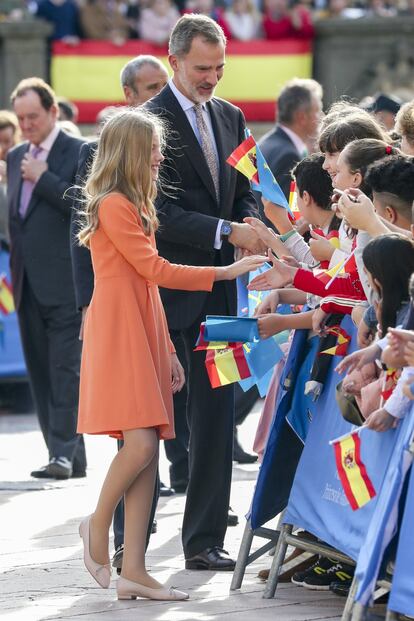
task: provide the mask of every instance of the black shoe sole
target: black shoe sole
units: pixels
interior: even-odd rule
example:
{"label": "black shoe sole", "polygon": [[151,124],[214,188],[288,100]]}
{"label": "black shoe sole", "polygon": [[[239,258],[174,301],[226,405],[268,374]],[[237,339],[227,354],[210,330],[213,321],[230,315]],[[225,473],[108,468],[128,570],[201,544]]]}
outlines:
{"label": "black shoe sole", "polygon": [[227,567],[219,567],[205,563],[201,561],[190,561],[185,561],[185,568],[189,570],[195,570],[218,571],[234,571],[235,565],[231,565]]}

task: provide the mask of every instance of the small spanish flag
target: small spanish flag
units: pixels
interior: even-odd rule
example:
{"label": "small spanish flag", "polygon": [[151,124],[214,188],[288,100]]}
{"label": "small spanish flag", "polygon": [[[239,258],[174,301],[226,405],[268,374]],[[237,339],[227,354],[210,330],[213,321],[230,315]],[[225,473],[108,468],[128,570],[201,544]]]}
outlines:
{"label": "small spanish flag", "polygon": [[381,396],[384,401],[387,401],[392,394],[396,386],[400,373],[399,369],[392,368],[388,368],[385,373],[383,380],[382,390],[381,392]]}
{"label": "small spanish flag", "polygon": [[256,149],[256,142],[252,135],[250,134],[231,154],[227,159],[227,162],[237,170],[243,174],[252,182],[259,185],[259,180],[257,168]]}
{"label": "small spanish flag", "polygon": [[215,350],[211,350],[207,351],[205,364],[212,388],[215,388],[236,382],[251,377],[251,373],[245,357],[243,345],[239,344],[234,348]]}
{"label": "small spanish flag", "polygon": [[331,334],[337,336],[337,341],[336,345],[325,350],[320,352],[319,355],[324,354],[335,356],[345,356],[347,352],[348,346],[351,340],[350,336],[344,329],[337,325],[329,327],[325,330],[326,334]]}
{"label": "small spanish flag", "polygon": [[0,275],[0,311],[5,315],[10,314],[15,311],[12,289],[11,285],[8,280],[4,273]]}
{"label": "small spanish flag", "polygon": [[346,496],[353,511],[360,508],[370,501],[376,494],[374,487],[367,473],[366,468],[361,459],[361,442],[358,431],[355,431],[330,442],[334,448],[337,471]]}
{"label": "small spanish flag", "polygon": [[300,211],[297,205],[297,195],[296,182],[292,180],[290,184],[289,201],[289,206],[292,216],[289,215],[290,220],[293,222],[300,220],[301,215]]}

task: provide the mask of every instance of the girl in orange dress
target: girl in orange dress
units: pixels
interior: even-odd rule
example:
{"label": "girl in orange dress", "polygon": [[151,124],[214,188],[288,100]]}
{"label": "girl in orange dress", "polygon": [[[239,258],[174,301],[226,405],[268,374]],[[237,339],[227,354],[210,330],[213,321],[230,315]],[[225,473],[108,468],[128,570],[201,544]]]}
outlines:
{"label": "girl in orange dress", "polygon": [[164,158],[161,152],[162,130],[160,120],[142,111],[130,110],[121,112],[109,120],[102,131],[97,152],[85,190],[87,204],[84,215],[84,226],[79,234],[79,241],[90,248],[95,276],[94,292],[85,320],[81,371],[78,433],[106,434],[124,439],[124,444],[112,461],[101,490],[97,506],[93,514],[82,521],[79,531],[83,539],[85,565],[97,582],[106,589],[110,584],[109,530],[115,508],[121,498],[125,497],[125,543],[121,576],[117,583],[118,599],[142,597],[166,600],[188,599],[187,594],[172,588],[167,589],[148,574],[145,565],[145,542],[157,469],[159,439],[174,438],[172,394],[184,386],[185,377],[171,342],[158,287],[211,291],[214,281],[232,279],[263,264],[265,257],[246,257],[227,267],[200,267],[171,264],[157,254],[154,235],[158,223],[154,204],[159,167]]}

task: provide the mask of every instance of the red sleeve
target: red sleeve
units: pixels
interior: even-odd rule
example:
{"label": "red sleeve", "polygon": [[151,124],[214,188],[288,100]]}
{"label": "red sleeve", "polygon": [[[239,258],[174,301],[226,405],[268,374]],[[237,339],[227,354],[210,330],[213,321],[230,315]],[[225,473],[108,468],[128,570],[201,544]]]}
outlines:
{"label": "red sleeve", "polygon": [[325,283],[320,279],[314,275],[311,271],[300,268],[297,271],[293,281],[294,287],[311,294],[317,295],[323,298],[329,294],[330,296],[335,295],[343,296],[351,298],[357,298],[360,302],[366,299],[360,282],[356,275],[344,277],[337,277],[327,291],[325,288]]}
{"label": "red sleeve", "polygon": [[331,295],[321,300],[320,307],[323,311],[329,314],[331,313],[350,314],[352,313],[353,308],[361,303],[361,299],[356,297],[335,296]]}
{"label": "red sleeve", "polygon": [[310,12],[305,9],[300,9],[301,25],[300,29],[294,29],[294,36],[305,39],[313,38],[315,33],[314,28],[312,21]]}

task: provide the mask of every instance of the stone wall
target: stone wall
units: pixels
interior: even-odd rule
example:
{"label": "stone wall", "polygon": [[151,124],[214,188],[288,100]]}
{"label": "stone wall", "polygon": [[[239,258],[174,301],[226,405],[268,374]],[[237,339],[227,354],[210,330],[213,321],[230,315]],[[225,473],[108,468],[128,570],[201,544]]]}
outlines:
{"label": "stone wall", "polygon": [[[359,99],[376,91],[394,92],[406,99],[414,98],[414,17],[397,17],[393,18],[334,19],[318,22],[316,26],[317,35],[314,46],[314,76],[324,87],[325,101],[327,105],[341,96],[346,95],[353,98]],[[0,107],[7,107],[10,93],[20,79],[34,75],[47,78],[47,38],[52,28],[45,23],[34,20],[23,22],[0,22]]]}
{"label": "stone wall", "polygon": [[51,27],[47,24],[34,19],[26,22],[0,22],[0,108],[9,107],[9,100],[10,94],[18,81],[24,78],[34,76],[47,78],[47,38],[51,31]]}
{"label": "stone wall", "polygon": [[397,17],[395,18],[368,18],[343,20],[337,19],[322,21],[316,24],[317,35],[314,47],[314,77],[324,86],[325,103],[328,104],[344,95],[358,99],[378,91],[393,92],[405,99],[414,98],[414,17]]}

